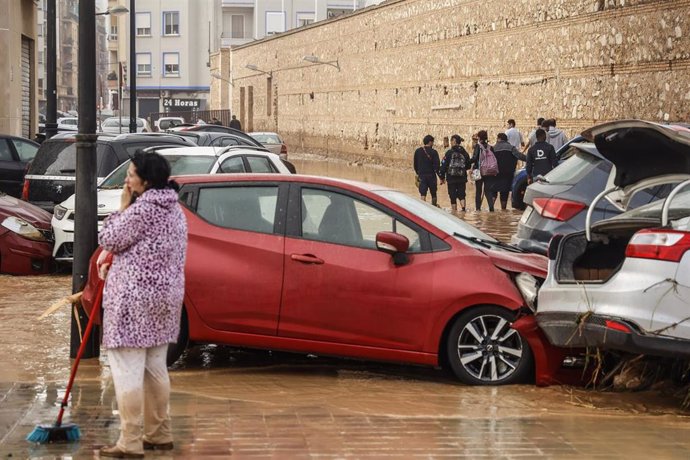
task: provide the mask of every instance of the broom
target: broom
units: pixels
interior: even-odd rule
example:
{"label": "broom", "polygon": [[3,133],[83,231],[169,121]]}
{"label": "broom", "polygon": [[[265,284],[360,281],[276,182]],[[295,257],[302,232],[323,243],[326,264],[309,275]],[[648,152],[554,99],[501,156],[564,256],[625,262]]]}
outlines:
{"label": "broom", "polygon": [[72,367],[70,377],[57,419],[54,425],[37,425],[34,429],[27,437],[27,441],[36,443],[73,442],[79,440],[81,435],[78,425],[71,423],[63,424],[62,419],[76,375],[77,370],[87,342],[99,311],[105,282],[101,279],[98,285],[91,312],[75,361]]}

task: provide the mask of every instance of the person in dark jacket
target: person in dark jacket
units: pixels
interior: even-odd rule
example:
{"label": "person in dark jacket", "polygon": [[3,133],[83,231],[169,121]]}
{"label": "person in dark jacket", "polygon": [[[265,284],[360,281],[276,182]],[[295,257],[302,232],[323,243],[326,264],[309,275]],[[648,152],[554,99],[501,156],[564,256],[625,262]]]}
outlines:
{"label": "person in dark jacket", "polygon": [[419,178],[419,192],[422,200],[426,201],[427,190],[431,193],[432,201],[432,205],[437,206],[437,182],[436,178],[439,173],[440,163],[438,152],[433,149],[434,138],[430,135],[426,135],[423,140],[424,145],[415,151],[413,164],[415,172]]}
{"label": "person in dark jacket", "polygon": [[509,143],[506,133],[499,133],[497,136],[497,141],[493,148],[494,154],[496,158],[499,170],[498,175],[494,177],[494,183],[491,189],[486,191],[490,203],[490,207],[493,207],[496,197],[500,195],[501,209],[506,210],[513,179],[518,160],[526,161],[526,156],[519,151],[516,147]]}
{"label": "person in dark jacket", "polygon": [[238,120],[237,119],[235,115],[232,115],[232,118],[229,124],[229,127],[235,129],[240,130],[241,132],[242,128],[240,121]]}
{"label": "person in dark jacket", "polygon": [[[473,155],[471,160],[472,166],[472,171],[480,169],[480,155],[482,146],[485,148],[492,148],[488,143],[488,134],[486,130],[481,130],[477,132],[478,143],[474,145]],[[475,199],[476,211],[481,211],[481,205],[484,197],[484,193],[486,193],[486,187],[488,187],[492,181],[492,177],[482,178],[475,181]],[[493,204],[489,202],[490,206],[489,207],[490,211],[493,211]]]}
{"label": "person in dark jacket", "polygon": [[526,157],[526,170],[528,177],[528,182],[532,183],[534,179],[538,176],[546,174],[557,166],[557,161],[556,152],[553,146],[546,141],[546,132],[542,129],[538,129],[536,133],[537,143],[528,150]]}
{"label": "person in dark jacket", "polygon": [[469,154],[462,146],[463,139],[458,134],[454,134],[450,140],[451,148],[445,153],[443,161],[441,162],[440,173],[441,180],[446,182],[448,187],[448,193],[450,198],[452,211],[453,213],[457,212],[457,201],[459,198],[462,212],[466,212],[466,186],[468,174],[467,172],[471,167],[471,160]]}

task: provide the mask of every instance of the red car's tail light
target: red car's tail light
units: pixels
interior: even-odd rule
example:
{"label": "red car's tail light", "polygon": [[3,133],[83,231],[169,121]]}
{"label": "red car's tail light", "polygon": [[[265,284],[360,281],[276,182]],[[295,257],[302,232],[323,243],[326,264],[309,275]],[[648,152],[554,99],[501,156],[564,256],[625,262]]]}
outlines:
{"label": "red car's tail light", "polygon": [[622,323],[612,320],[606,320],[605,323],[606,328],[617,331],[629,334],[632,332],[630,328],[626,325]]}
{"label": "red car's tail light", "polygon": [[288,147],[284,144],[282,144],[281,147],[281,149],[280,153],[282,154],[286,154],[288,153],[287,148]]}
{"label": "red car's tail light", "polygon": [[538,214],[545,218],[561,221],[567,221],[586,208],[585,204],[577,202],[555,198],[535,198],[531,204]]}
{"label": "red car's tail light", "polygon": [[28,201],[29,197],[29,188],[30,186],[29,179],[25,179],[24,182],[22,190],[21,199],[25,201]]}
{"label": "red car's tail light", "polygon": [[631,238],[626,249],[626,257],[652,259],[676,262],[680,261],[686,251],[690,249],[690,233],[681,231],[671,230],[654,230],[646,229],[638,232]]}

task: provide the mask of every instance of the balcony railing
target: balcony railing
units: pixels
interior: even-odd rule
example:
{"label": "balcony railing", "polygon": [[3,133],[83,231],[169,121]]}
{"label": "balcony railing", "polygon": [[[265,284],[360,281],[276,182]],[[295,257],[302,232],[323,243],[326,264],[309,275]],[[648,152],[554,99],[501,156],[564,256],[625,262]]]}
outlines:
{"label": "balcony railing", "polygon": [[252,0],[222,0],[222,7],[242,7],[253,8],[254,6],[254,1]]}

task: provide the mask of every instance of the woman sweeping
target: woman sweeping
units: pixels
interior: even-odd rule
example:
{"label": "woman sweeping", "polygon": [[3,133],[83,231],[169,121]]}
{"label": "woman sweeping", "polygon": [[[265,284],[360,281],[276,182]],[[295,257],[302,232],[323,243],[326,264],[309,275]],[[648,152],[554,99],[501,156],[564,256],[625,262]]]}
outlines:
{"label": "woman sweeping", "polygon": [[119,438],[114,446],[102,448],[99,453],[103,457],[128,458],[144,458],[144,450],[172,450],[173,446],[169,409],[170,384],[166,362],[168,344],[177,340],[184,292],[184,269],[187,241],[186,219],[178,202],[177,185],[169,181],[170,166],[162,156],[152,153],[137,152],[131,160],[122,194],[120,210],[106,220],[99,236],[100,246],[114,254],[112,266],[99,265],[99,273],[103,278],[107,275],[103,298],[103,345],[108,351],[108,359],[114,383],[121,423]]}

